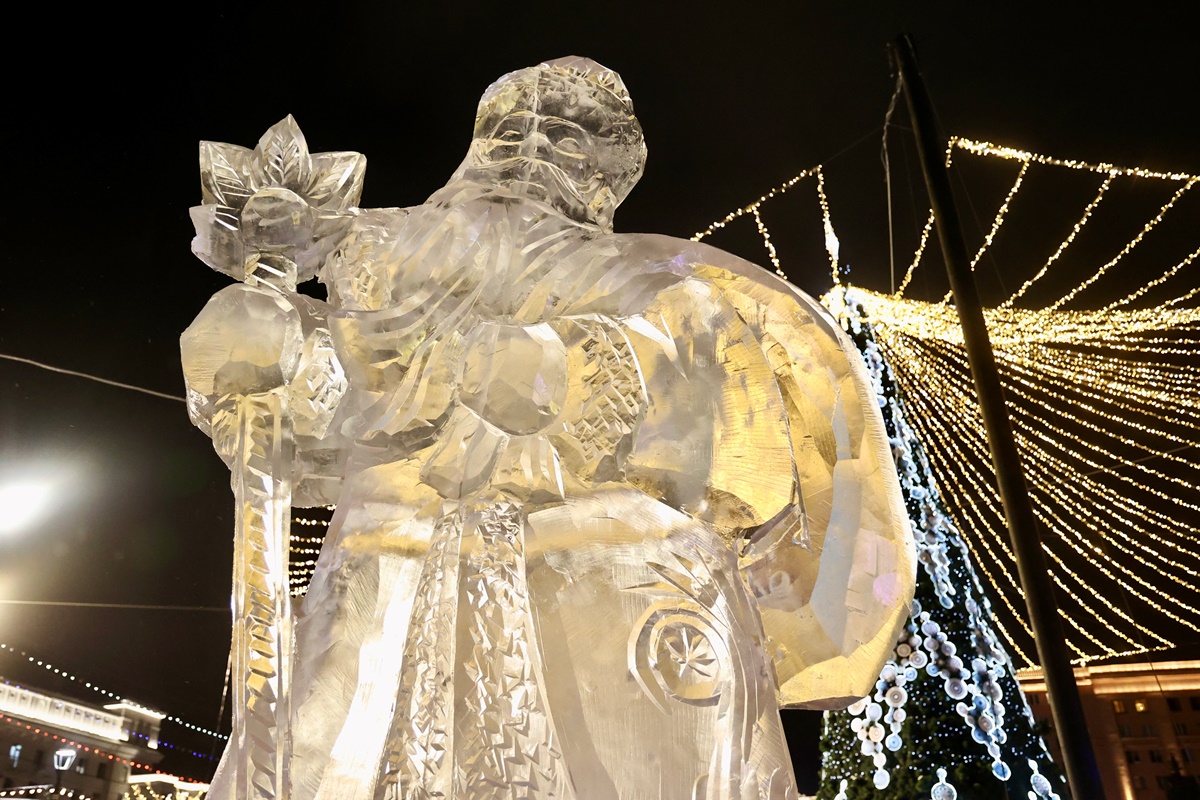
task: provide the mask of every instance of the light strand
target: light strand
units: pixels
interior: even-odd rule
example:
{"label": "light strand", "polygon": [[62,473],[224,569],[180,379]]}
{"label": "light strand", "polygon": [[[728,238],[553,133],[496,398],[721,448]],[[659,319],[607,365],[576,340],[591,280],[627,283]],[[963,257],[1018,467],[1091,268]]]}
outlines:
{"label": "light strand", "polygon": [[[1179,617],[1138,592],[1109,571],[1102,565],[1089,557],[1090,561],[1109,577],[1119,583],[1126,589],[1169,617],[1189,627],[1195,627],[1192,623]],[[927,380],[942,381],[946,376],[945,367],[940,365],[936,366],[927,363],[923,365],[923,372],[929,376]],[[986,458],[981,437],[966,435],[961,438],[976,448],[976,458]],[[956,393],[951,389],[942,386],[943,391],[931,393],[931,396],[938,400],[957,394],[960,396],[966,393],[964,389]],[[957,369],[951,370],[954,378],[961,381],[966,380],[964,373],[965,367],[961,362],[954,365]],[[965,462],[960,453],[955,463],[962,467],[964,462],[969,471],[974,469],[970,462]],[[1181,603],[1178,598],[1174,598],[1174,602],[1194,613],[1200,613],[1195,609],[1185,603]],[[985,481],[980,480],[980,484],[986,489],[985,498],[994,491]],[[960,416],[966,412],[962,409],[955,409],[951,412]],[[1145,583],[1139,576],[1129,574],[1134,580]],[[957,448],[951,440],[950,447],[957,454]],[[1127,571],[1118,562],[1116,566],[1123,571]],[[967,428],[966,434],[970,432],[971,428]],[[1086,557],[1087,553],[1079,553]],[[1147,584],[1147,588],[1154,588]],[[899,361],[905,361],[902,357]],[[1019,405],[1015,407],[1020,409]]]}
{"label": "light strand", "polygon": [[179,780],[191,782],[198,782],[193,779],[182,777],[156,769],[152,766],[121,757],[56,734],[7,715],[0,713],[0,721],[22,728],[32,734],[42,736],[108,760]]}
{"label": "light strand", "polygon": [[[5,651],[24,658],[28,661],[42,667],[53,673],[118,702],[124,702],[130,705],[136,705],[122,696],[86,681],[45,661],[36,658],[25,651],[0,641],[0,651]],[[226,735],[189,723],[174,715],[167,715],[163,718],[191,730],[224,740],[229,738]]]}
{"label": "light strand", "polygon": [[987,142],[958,137],[953,137],[953,145],[965,151],[976,154],[1048,165],[1060,166],[1083,171],[1176,181],[1181,180],[1193,180],[1200,177],[1180,172],[1162,172],[1140,167],[1123,167],[1105,163],[1091,163],[1079,160],[1067,159],[1060,159]]}
{"label": "light strand", "polygon": [[711,223],[702,231],[698,232],[691,237],[692,241],[700,241],[745,214],[751,214],[764,203],[771,199],[784,193],[801,180],[819,171],[822,168],[818,165],[801,172],[760,197],[755,201],[731,212],[721,219]]}
{"label": "light strand", "polygon": [[[1009,207],[1023,183],[1024,179],[1029,167],[1029,161],[1024,161],[1009,191],[996,214],[991,227],[983,242],[968,266],[970,270],[974,271],[978,263],[995,239],[1006,218]],[[953,293],[948,290],[941,300],[942,303],[948,303]]]}
{"label": "light strand", "polygon": [[[1074,241],[1080,232],[1087,224],[1096,208],[1104,198],[1114,178],[1114,173],[1109,173],[1105,178],[1093,200],[1086,207],[1080,220],[1076,222],[1071,231],[1068,235],[1037,273],[1029,279],[1011,296],[1001,304],[1001,308],[1011,307],[1016,300],[1023,296],[1032,285],[1043,277]],[[1027,166],[1029,161],[1024,161]]]}
{"label": "light strand", "polygon": [[1146,235],[1156,227],[1166,214],[1175,204],[1200,178],[1192,178],[1185,183],[1160,210],[1157,215],[1147,222],[1141,231],[1128,243],[1113,258],[1064,296],[1047,307],[1046,311],[1055,311],[1071,300],[1086,288],[1090,286],[1137,246],[1143,240]]}
{"label": "light strand", "polygon": [[[973,506],[972,495],[979,496],[982,488],[982,498],[989,506],[995,516],[999,519],[1003,519],[1002,513],[992,504],[995,500],[995,490],[982,477],[975,469],[972,461],[967,458],[958,449],[954,439],[948,434],[944,436],[939,435],[935,437],[943,447],[947,447],[949,452],[957,456],[954,461],[956,469],[948,470],[953,485],[959,498],[966,498]],[[964,466],[973,474],[979,489],[969,491],[963,488],[954,477],[954,473]],[[1136,628],[1141,629],[1145,633],[1163,642],[1163,638],[1128,618],[1126,614],[1102,596],[1096,596],[1100,601],[1109,608],[1110,612],[1133,623]],[[1057,584],[1082,607],[1098,620],[1103,622],[1103,618],[1085,601],[1077,593],[1073,592],[1056,580]],[[974,446],[975,450],[975,458],[980,459],[986,458],[985,448],[980,437],[969,436],[958,439]],[[1054,564],[1072,577],[1078,579],[1077,575],[1066,566],[1052,549],[1048,548],[1043,544],[1044,548]],[[948,408],[935,415],[934,419],[958,418],[954,415],[965,413],[962,409],[954,409]],[[937,392],[931,392],[926,395],[935,402],[941,402],[955,393]],[[1133,645],[1138,643],[1119,630],[1115,630],[1110,623],[1104,623],[1115,633]],[[1089,559],[1086,553],[1080,552],[1081,555],[1102,569],[1102,565],[1095,564],[1094,559]],[[1090,592],[1094,591],[1080,580],[1080,585]],[[904,373],[906,369],[902,366],[896,370],[898,374]],[[928,375],[928,365],[922,372]],[[961,379],[962,375],[955,375],[955,379]],[[977,426],[968,430],[978,430]],[[1072,648],[1080,652],[1076,646]],[[895,367],[895,362],[890,362]],[[1159,610],[1164,610],[1159,606]]]}

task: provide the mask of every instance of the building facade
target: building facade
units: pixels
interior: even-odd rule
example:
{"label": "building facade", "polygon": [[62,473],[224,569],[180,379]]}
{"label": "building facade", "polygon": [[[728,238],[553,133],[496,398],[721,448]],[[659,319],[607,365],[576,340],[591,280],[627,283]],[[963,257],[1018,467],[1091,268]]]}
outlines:
{"label": "building facade", "polygon": [[117,800],[128,790],[131,776],[151,771],[162,757],[158,750],[158,733],[163,714],[126,702],[98,708],[80,702],[0,680],[0,789],[6,797],[52,797],[57,795],[87,800]]}
{"label": "building facade", "polygon": [[[1200,661],[1174,661],[1153,663],[1101,665],[1076,668],[1075,672],[1089,732],[1108,800],[1174,800],[1178,798],[1200,798],[1200,676]],[[1045,738],[1057,762],[1061,762],[1043,675],[1038,668],[1018,672],[1018,677],[1035,717],[1051,728]]]}

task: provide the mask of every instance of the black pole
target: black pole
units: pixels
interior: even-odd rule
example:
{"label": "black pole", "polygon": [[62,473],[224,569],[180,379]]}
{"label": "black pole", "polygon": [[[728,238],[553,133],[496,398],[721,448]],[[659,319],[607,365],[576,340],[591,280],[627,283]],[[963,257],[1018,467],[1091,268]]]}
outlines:
{"label": "black pole", "polygon": [[1067,777],[1073,796],[1079,800],[1105,800],[1103,790],[1062,628],[1052,585],[1021,466],[1003,392],[953,198],[941,142],[936,134],[930,102],[918,70],[911,37],[898,36],[892,49],[903,84],[953,296],[964,335],[964,343],[979,402],[1005,516],[1041,664]]}

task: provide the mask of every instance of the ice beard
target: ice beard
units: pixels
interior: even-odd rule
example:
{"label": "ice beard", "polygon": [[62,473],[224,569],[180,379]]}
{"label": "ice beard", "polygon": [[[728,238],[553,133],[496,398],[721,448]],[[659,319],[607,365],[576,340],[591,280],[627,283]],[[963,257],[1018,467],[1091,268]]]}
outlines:
{"label": "ice beard", "polygon": [[616,202],[601,173],[593,172],[584,180],[577,180],[556,164],[537,157],[519,156],[491,162],[475,158],[473,152],[472,165],[464,172],[464,177],[505,191],[513,196],[544,203],[575,222],[596,225],[605,230],[610,230]]}

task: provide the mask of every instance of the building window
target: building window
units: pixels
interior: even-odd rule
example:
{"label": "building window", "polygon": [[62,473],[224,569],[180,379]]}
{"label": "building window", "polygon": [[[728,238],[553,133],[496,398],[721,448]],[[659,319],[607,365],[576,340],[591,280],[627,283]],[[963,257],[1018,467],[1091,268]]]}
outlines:
{"label": "building window", "polygon": [[1193,760],[1193,756],[1190,748],[1186,748],[1181,748],[1181,760],[1186,763],[1191,763]]}
{"label": "building window", "polygon": [[1138,775],[1133,777],[1132,783],[1134,788],[1139,789],[1146,789],[1146,782],[1145,777],[1141,775]]}
{"label": "building window", "polygon": [[1134,702],[1134,707],[1135,711],[1139,713],[1143,713],[1147,711],[1147,706],[1145,702],[1140,700]]}
{"label": "building window", "polygon": [[1114,712],[1119,714],[1121,713],[1125,713],[1126,709],[1124,702],[1120,700],[1113,700],[1112,704]]}
{"label": "building window", "polygon": [[1149,761],[1153,763],[1163,763],[1163,755],[1161,751],[1156,749],[1151,749],[1148,753]]}
{"label": "building window", "polygon": [[1127,763],[1130,764],[1135,764],[1141,761],[1139,752],[1135,750],[1128,750],[1125,752]]}
{"label": "building window", "polygon": [[1132,736],[1131,729],[1129,725],[1122,724],[1118,726],[1119,730],[1119,734],[1121,737],[1128,738]]}
{"label": "building window", "polygon": [[1200,696],[1193,696],[1189,697],[1190,710],[1196,711],[1200,711]]}
{"label": "building window", "polygon": [[86,774],[87,764],[86,759],[82,758],[77,758],[73,768],[75,772],[82,775]]}
{"label": "building window", "polygon": [[107,780],[109,776],[109,765],[102,761],[97,765],[97,777],[102,780]]}
{"label": "building window", "polygon": [[34,767],[40,768],[44,765],[45,761],[45,751],[41,749],[35,750],[34,763]]}
{"label": "building window", "polygon": [[1186,723],[1174,723],[1173,727],[1176,734],[1182,735],[1186,735],[1188,732]]}
{"label": "building window", "polygon": [[1170,711],[1174,712],[1178,712],[1182,710],[1182,704],[1180,698],[1176,697],[1169,697],[1167,700],[1167,704]]}
{"label": "building window", "polygon": [[1165,790],[1171,788],[1172,776],[1167,776],[1161,775],[1156,777],[1156,782],[1159,788]]}
{"label": "building window", "polygon": [[1028,698],[1031,705],[1040,705],[1040,696],[1036,694],[1029,694]]}
{"label": "building window", "polygon": [[1142,725],[1142,736],[1147,737],[1151,737],[1155,736],[1154,726],[1150,724]]}
{"label": "building window", "polygon": [[15,744],[10,747],[9,756],[13,767],[17,768],[22,748],[21,744]]}

